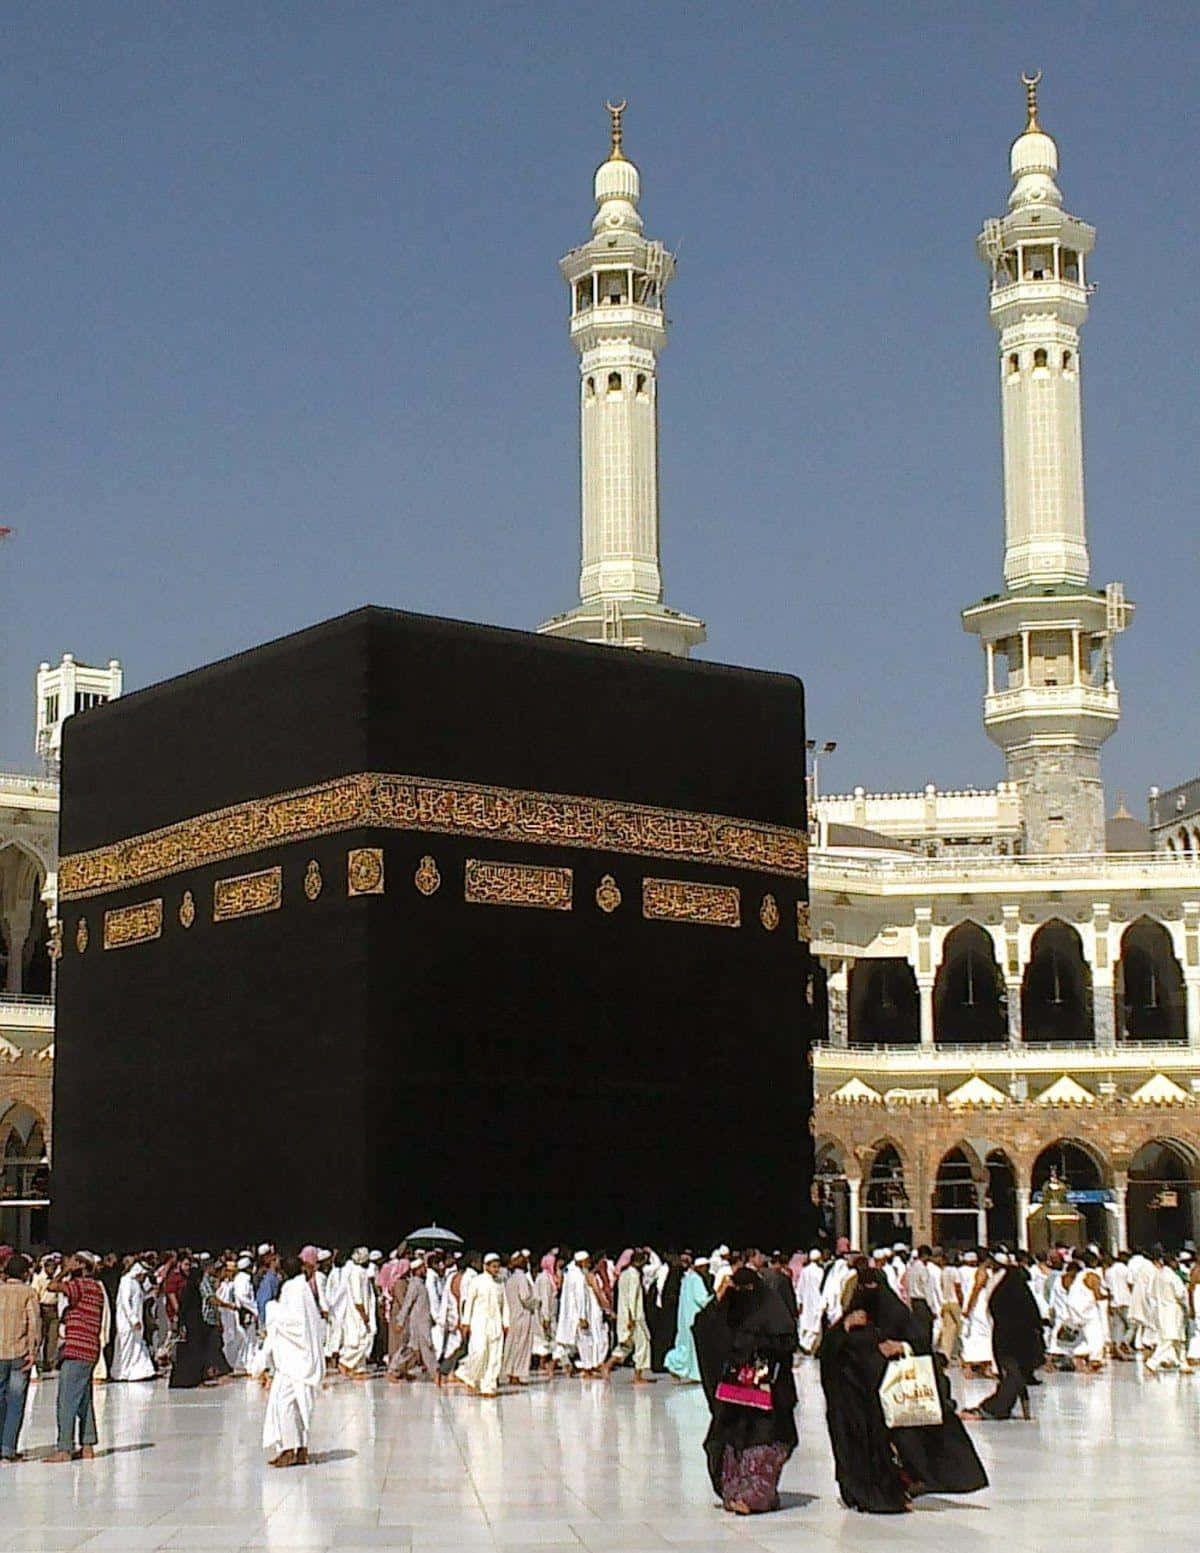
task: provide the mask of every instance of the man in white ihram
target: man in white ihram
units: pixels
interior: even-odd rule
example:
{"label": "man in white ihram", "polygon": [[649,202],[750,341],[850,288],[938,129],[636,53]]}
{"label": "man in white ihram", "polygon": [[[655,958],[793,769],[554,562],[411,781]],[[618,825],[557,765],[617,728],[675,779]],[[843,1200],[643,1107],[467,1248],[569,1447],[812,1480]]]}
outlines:
{"label": "man in white ihram", "polygon": [[143,1320],[146,1270],[141,1262],[134,1262],[120,1280],[117,1293],[115,1313],[115,1344],[110,1378],[115,1382],[138,1381],[155,1378],[156,1368],[145,1340]]}
{"label": "man in white ihram", "polygon": [[299,1262],[289,1257],[283,1264],[284,1281],[278,1299],[266,1304],[264,1342],[253,1358],[253,1373],[270,1385],[263,1428],[263,1446],[269,1453],[269,1465],[279,1468],[307,1464],[313,1410],[324,1379],[323,1329],[317,1303]]}
{"label": "man in white ihram", "polygon": [[344,1301],[339,1366],[343,1374],[357,1378],[365,1377],[376,1329],[376,1318],[374,1290],[368,1273],[369,1249],[363,1245],[354,1250],[350,1261],[343,1270]]}
{"label": "man in white ihram", "polygon": [[589,1277],[590,1255],[582,1250],[576,1252],[571,1266],[565,1273],[561,1292],[556,1335],[555,1357],[569,1366],[572,1356],[577,1356],[577,1365],[586,1377],[600,1374],[608,1352],[608,1331],[601,1306]]}
{"label": "man in white ihram", "polygon": [[826,1269],[822,1264],[822,1252],[817,1248],[813,1248],[799,1277],[797,1292],[799,1308],[799,1346],[806,1355],[815,1354],[821,1332],[822,1302],[822,1284]]}
{"label": "man in white ihram", "polygon": [[503,1285],[500,1280],[500,1258],[494,1251],[484,1258],[483,1273],[473,1279],[465,1295],[461,1309],[460,1326],[466,1337],[468,1353],[455,1372],[455,1379],[484,1398],[498,1395],[507,1319]]}

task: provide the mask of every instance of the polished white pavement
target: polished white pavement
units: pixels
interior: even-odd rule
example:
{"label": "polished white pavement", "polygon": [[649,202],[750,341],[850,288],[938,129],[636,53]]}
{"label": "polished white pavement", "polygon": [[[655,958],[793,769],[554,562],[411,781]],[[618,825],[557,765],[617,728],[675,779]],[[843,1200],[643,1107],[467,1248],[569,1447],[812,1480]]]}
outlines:
{"label": "polished white pavement", "polygon": [[[700,1447],[707,1415],[701,1390],[665,1382],[636,1390],[621,1373],[609,1384],[561,1380],[485,1402],[459,1390],[338,1381],[324,1392],[315,1414],[313,1467],[278,1471],[265,1467],[259,1445],[264,1393],[250,1382],[170,1395],[162,1382],[99,1388],[100,1457],[93,1464],[43,1465],[36,1460],[53,1434],[54,1381],[35,1384],[21,1445],[35,1459],[0,1470],[0,1550],[299,1549],[584,1549],[607,1553],[736,1547],[750,1550],[919,1549],[921,1553],[1090,1553],[1192,1545],[1200,1505],[1200,1377],[1145,1378],[1130,1364],[1096,1377],[1049,1376],[1035,1395],[1035,1422],[970,1426],[993,1481],[989,1491],[962,1499],[926,1499],[907,1517],[870,1517],[847,1512],[837,1502],[815,1363],[800,1371],[799,1448],[785,1472],[783,1512],[741,1520],[714,1508]],[[990,1388],[954,1378],[961,1404],[976,1400]]]}

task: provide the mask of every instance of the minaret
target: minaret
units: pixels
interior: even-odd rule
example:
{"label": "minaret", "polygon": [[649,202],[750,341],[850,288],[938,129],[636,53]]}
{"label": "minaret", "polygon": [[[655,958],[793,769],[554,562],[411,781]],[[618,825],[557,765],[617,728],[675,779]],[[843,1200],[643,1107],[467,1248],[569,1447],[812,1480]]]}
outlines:
{"label": "minaret", "polygon": [[542,624],[542,633],[684,656],[706,637],[702,621],[668,608],[662,602],[659,520],[657,358],[666,343],[665,290],[674,273],[675,259],[660,242],[644,239],[638,207],[641,177],[622,149],[622,104],[607,106],[611,117],[611,151],[595,173],[593,237],[559,261],[571,297],[570,338],[580,357],[581,485],[582,551],[579,606]]}
{"label": "minaret", "polygon": [[990,318],[998,334],[1006,536],[1003,591],[963,611],[964,628],[982,638],[987,660],[986,731],[1005,752],[1008,776],[1020,790],[1027,853],[1098,852],[1104,848],[1104,805],[1098,749],[1120,719],[1111,644],[1132,613],[1119,583],[1100,591],[1090,588],[1083,485],[1080,330],[1087,317],[1089,297],[1085,265],[1095,242],[1095,230],[1064,211],[1057,184],[1058,148],[1038,120],[1037,76],[1024,76],[1028,122],[1011,147],[1012,190],[1005,217],[985,222],[976,249],[991,271]]}

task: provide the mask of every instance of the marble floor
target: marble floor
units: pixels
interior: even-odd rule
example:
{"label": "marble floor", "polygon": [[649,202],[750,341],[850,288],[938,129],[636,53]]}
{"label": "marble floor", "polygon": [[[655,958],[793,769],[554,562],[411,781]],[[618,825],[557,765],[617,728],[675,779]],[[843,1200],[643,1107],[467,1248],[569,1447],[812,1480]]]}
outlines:
{"label": "marble floor", "polygon": [[[1035,1421],[971,1426],[994,1486],[967,1499],[923,1499],[908,1517],[868,1517],[845,1512],[837,1503],[815,1365],[807,1362],[800,1375],[800,1446],[783,1476],[785,1508],[778,1514],[739,1520],[714,1507],[699,1446],[707,1420],[702,1393],[670,1383],[635,1390],[621,1374],[609,1385],[562,1381],[486,1402],[459,1391],[340,1381],[326,1389],[315,1416],[312,1467],[281,1472],[265,1468],[259,1446],[264,1394],[243,1381],[216,1390],[169,1394],[161,1382],[99,1389],[100,1454],[94,1464],[41,1465],[52,1436],[55,1382],[36,1384],[21,1443],[31,1459],[0,1471],[0,1550],[258,1550],[585,1549],[600,1553],[741,1548],[749,1553],[920,1548],[920,1553],[1015,1553],[1015,1549],[1076,1553],[1191,1544],[1200,1511],[1200,1377],[1144,1377],[1130,1364],[1096,1377],[1050,1376],[1035,1396]],[[956,1394],[965,1406],[989,1388],[955,1379]]]}

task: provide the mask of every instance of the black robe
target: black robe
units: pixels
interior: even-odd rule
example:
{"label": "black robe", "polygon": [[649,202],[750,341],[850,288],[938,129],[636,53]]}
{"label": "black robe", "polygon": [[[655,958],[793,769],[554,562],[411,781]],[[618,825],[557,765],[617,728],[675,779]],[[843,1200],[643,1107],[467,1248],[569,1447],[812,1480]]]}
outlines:
{"label": "black robe", "polygon": [[1027,1280],[1021,1268],[1009,1267],[989,1296],[988,1306],[993,1325],[993,1351],[997,1359],[1011,1359],[1017,1363],[1027,1380],[1044,1363],[1045,1353],[1042,1317]]}
{"label": "black robe", "polygon": [[[692,1328],[702,1383],[712,1416],[703,1446],[714,1491],[721,1497],[722,1463],[726,1446],[737,1452],[765,1444],[783,1444],[790,1454],[799,1442],[794,1413],[797,1400],[791,1360],[797,1344],[796,1326],[776,1292],[761,1283],[751,1290],[730,1289],[722,1299],[712,1301],[697,1314]],[[768,1412],[718,1401],[714,1393],[726,1367],[732,1360],[748,1360],[759,1356],[778,1363],[778,1372],[771,1386],[772,1410]]]}
{"label": "black robe", "polygon": [[665,1356],[675,1344],[680,1293],[684,1269],[677,1263],[673,1263],[670,1268],[664,1281],[659,1300],[650,1299],[646,1309],[650,1319],[651,1336],[652,1372],[666,1373]]}
{"label": "black robe", "polygon": [[203,1308],[199,1285],[199,1275],[192,1272],[179,1295],[179,1322],[180,1338],[174,1352],[169,1384],[169,1389],[189,1389],[203,1384],[210,1363],[208,1329],[203,1320]]}
{"label": "black robe", "polygon": [[[943,1425],[891,1430],[891,1437],[911,1485],[910,1492],[947,1494],[972,1493],[988,1486],[988,1478],[967,1432],[957,1413],[944,1364],[935,1357],[934,1367],[943,1413]],[[883,1338],[907,1343],[915,1354],[931,1355],[931,1346],[922,1324],[886,1284],[881,1287],[877,1322]]]}
{"label": "black robe", "polygon": [[111,1376],[114,1359],[116,1336],[116,1327],[117,1291],[123,1275],[121,1265],[103,1266],[98,1275],[98,1280],[104,1288],[108,1298],[110,1314],[110,1328],[109,1337],[103,1349],[107,1370]]}
{"label": "black robe", "polygon": [[885,1425],[878,1393],[887,1363],[877,1347],[884,1335],[873,1323],[847,1330],[841,1322],[824,1330],[818,1352],[820,1376],[826,1404],[826,1420],[835,1462],[835,1473],[841,1499],[848,1508],[873,1513],[902,1513],[906,1506],[905,1487],[889,1432]]}

